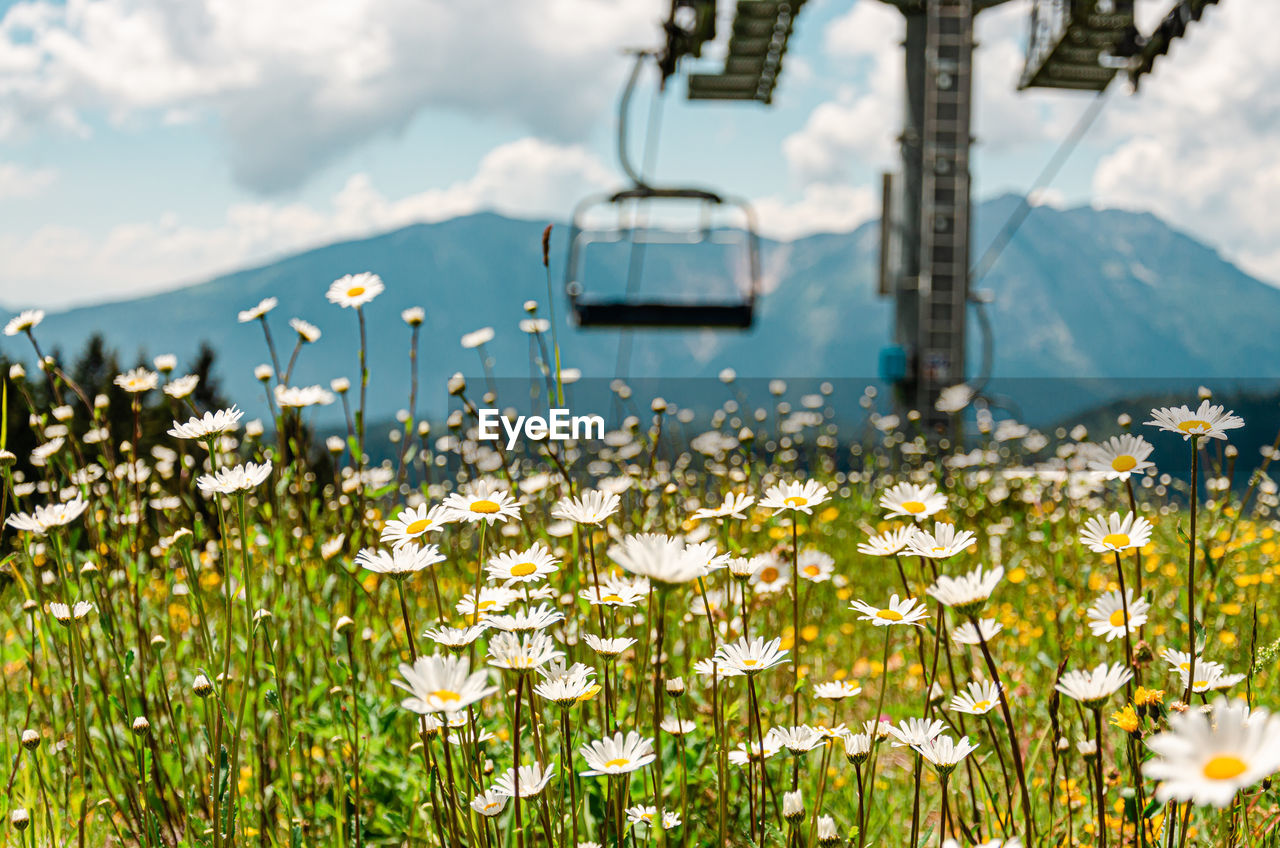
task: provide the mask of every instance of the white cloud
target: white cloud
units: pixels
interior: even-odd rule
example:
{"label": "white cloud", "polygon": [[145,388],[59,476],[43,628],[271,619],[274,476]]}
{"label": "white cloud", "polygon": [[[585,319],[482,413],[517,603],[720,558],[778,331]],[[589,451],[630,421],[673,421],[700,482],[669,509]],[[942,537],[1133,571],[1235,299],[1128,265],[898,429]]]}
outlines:
{"label": "white cloud", "polygon": [[511,215],[560,219],[576,198],[618,183],[613,172],[581,147],[556,145],[530,137],[499,147],[487,154],[472,177],[444,188],[429,190],[397,199],[388,198],[363,174],[353,175],[324,209],[301,203],[279,204],[267,201],[232,205],[219,225],[196,227],[168,214],[153,220],[118,225],[101,237],[66,227],[46,226],[27,236],[0,236],[0,254],[6,258],[0,274],[0,293],[10,305],[60,306],[99,298],[104,290],[119,298],[166,289],[290,252],[341,239],[363,237],[418,222],[431,222],[488,209]]}
{"label": "white cloud", "polygon": [[507,121],[559,140],[579,139],[608,109],[626,62],[619,49],[654,35],[661,0],[547,0],[537,3],[502,0],[311,0],[304,6],[280,0],[76,0],[62,4],[39,0],[12,7],[0,21],[0,138],[50,123],[86,134],[94,116],[120,122],[150,116],[167,123],[209,119],[224,138],[235,178],[243,185],[266,192],[295,186],[318,168],[367,139],[402,130],[419,111],[432,106]]}
{"label": "white cloud", "polygon": [[799,200],[789,201],[776,197],[760,198],[753,203],[762,235],[781,240],[790,240],[814,233],[851,231],[862,224],[879,216],[880,197],[868,187],[841,184],[815,183],[805,187]]}
{"label": "white cloud", "polygon": [[1147,210],[1224,249],[1225,254],[1251,271],[1280,284],[1280,250],[1276,249],[1275,199],[1280,196],[1280,159],[1274,154],[1280,133],[1280,54],[1263,34],[1280,30],[1280,4],[1224,4],[1209,7],[1200,22],[1192,23],[1170,54],[1157,62],[1154,74],[1143,80],[1139,95],[1111,104],[1104,131],[1118,145],[1100,161],[1092,180],[1096,205]]}
{"label": "white cloud", "polygon": [[10,163],[0,162],[0,200],[23,197],[29,197],[40,193],[56,180],[56,171],[48,168],[29,169]]}

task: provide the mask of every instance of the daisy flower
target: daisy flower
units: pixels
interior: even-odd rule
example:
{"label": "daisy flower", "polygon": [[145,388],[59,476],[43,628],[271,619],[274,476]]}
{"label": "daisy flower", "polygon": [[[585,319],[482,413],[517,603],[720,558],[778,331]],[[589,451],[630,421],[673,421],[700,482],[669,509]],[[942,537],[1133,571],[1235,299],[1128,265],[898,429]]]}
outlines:
{"label": "daisy flower", "polygon": [[887,511],[887,517],[909,517],[919,521],[946,508],[948,500],[946,496],[938,492],[936,484],[930,483],[921,486],[904,481],[886,490],[879,500],[879,506]]}
{"label": "daisy flower", "polygon": [[490,791],[496,795],[507,797],[515,797],[517,793],[516,788],[518,782],[519,797],[524,798],[537,796],[555,776],[555,769],[546,769],[538,763],[519,767],[518,775],[514,769],[510,769],[496,779]]}
{"label": "daisy flower", "polygon": [[424,636],[439,645],[456,650],[469,646],[486,631],[487,626],[484,622],[480,624],[463,627],[454,627],[442,626],[425,630]]}
{"label": "daisy flower", "polygon": [[235,430],[244,413],[234,405],[228,409],[211,412],[206,412],[201,418],[191,417],[185,425],[175,420],[172,428],[168,430],[168,434],[176,438],[202,440]]}
{"label": "daisy flower", "polygon": [[559,561],[553,558],[550,552],[541,542],[537,542],[526,552],[508,552],[494,556],[485,567],[490,579],[496,582],[501,581],[507,586],[519,583],[528,583],[540,581],[558,570]]}
{"label": "daisy flower", "polygon": [[540,631],[518,634],[511,632],[501,632],[489,642],[487,656],[490,664],[500,668],[524,672],[538,668],[553,659],[563,656],[563,652],[555,649],[555,643],[550,637]]}
{"label": "daisy flower", "polygon": [[606,776],[626,774],[644,767],[656,759],[651,738],[644,737],[635,731],[629,731],[625,735],[621,732],[583,745],[579,750],[590,769],[580,772],[581,776]]}
{"label": "daisy flower", "polygon": [[458,712],[498,691],[496,687],[488,686],[488,672],[483,670],[471,674],[468,660],[461,656],[437,654],[429,657],[420,657],[411,665],[402,663],[398,668],[404,680],[395,680],[392,684],[410,694],[401,702],[404,708],[420,714],[447,712]]}
{"label": "daisy flower", "polygon": [[368,303],[386,289],[379,275],[367,272],[353,275],[349,274],[334,281],[326,292],[327,301],[345,308],[358,308]]}
{"label": "daisy flower", "polygon": [[579,592],[579,596],[594,606],[631,607],[646,600],[649,591],[647,581],[642,581],[643,585],[623,580],[613,579],[602,580],[599,587],[592,586]]}
{"label": "daisy flower", "polygon": [[138,367],[116,376],[113,381],[114,385],[131,394],[141,394],[149,391],[157,387],[159,382],[158,374],[142,367]]}
{"label": "daisy flower", "polygon": [[429,508],[425,503],[415,507],[405,508],[394,518],[386,522],[381,531],[380,539],[383,543],[398,547],[405,546],[429,533],[441,529],[446,522],[446,510],[441,504]]}
{"label": "daisy flower", "polygon": [[202,475],[197,481],[197,486],[206,496],[214,494],[233,494],[250,491],[267,479],[272,469],[272,463],[268,460],[261,464],[250,462],[232,467],[219,468],[211,475]]}
{"label": "daisy flower", "polygon": [[[633,824],[653,824],[653,819],[657,814],[656,807],[639,805],[627,809],[626,813],[629,821]],[[662,818],[662,830],[668,830],[681,825],[681,818],[678,812],[664,811]]]}
{"label": "daisy flower", "polygon": [[935,523],[933,533],[918,529],[907,542],[906,553],[929,558],[948,558],[965,550],[976,541],[975,534],[969,531],[957,531],[953,524]]}
{"label": "daisy flower", "polygon": [[742,519],[747,518],[746,511],[755,501],[755,497],[739,493],[728,493],[719,507],[701,508],[695,511],[693,515],[693,519],[711,519],[728,517]]}
{"label": "daisy flower", "polygon": [[79,601],[72,605],[53,601],[49,605],[49,612],[55,620],[61,624],[67,624],[73,620],[79,621],[94,611],[95,607],[91,602]]}
{"label": "daisy flower", "polygon": [[772,594],[782,591],[790,582],[790,565],[769,554],[763,554],[751,559],[757,565],[751,576],[751,586],[757,594]]}
{"label": "daisy flower", "polygon": [[1093,517],[1087,519],[1080,534],[1080,541],[1093,551],[1098,553],[1117,552],[1145,546],[1150,540],[1153,527],[1148,520],[1129,511],[1122,520],[1118,512],[1113,512],[1107,518]]}
{"label": "daisy flower", "polygon": [[800,553],[798,574],[800,578],[816,583],[826,582],[832,578],[835,561],[830,555],[823,552],[811,549],[806,549]]}
{"label": "daisy flower", "polygon": [[7,517],[5,523],[20,531],[27,531],[43,537],[52,527],[65,526],[78,518],[88,508],[88,502],[78,496],[69,501],[36,507],[31,513],[15,513]]}
{"label": "daisy flower", "polygon": [[951,699],[950,710],[973,715],[983,715],[994,709],[999,703],[1001,696],[1001,685],[988,681],[973,681],[968,684],[964,693],[959,693]]}
{"label": "daisy flower", "polygon": [[302,319],[296,317],[289,320],[290,327],[298,334],[300,340],[305,343],[313,343],[319,340],[321,336],[321,332],[318,327]]}
{"label": "daisy flower", "polygon": [[[1197,659],[1196,668],[1196,680],[1192,682],[1191,688],[1194,693],[1205,693],[1211,691],[1224,691],[1242,682],[1245,678],[1244,674],[1237,673],[1233,674],[1227,673],[1224,667],[1217,663],[1203,663]],[[1185,671],[1181,671],[1180,676],[1184,689],[1187,685],[1189,674]]]}
{"label": "daisy flower", "polygon": [[977,750],[978,746],[970,742],[967,736],[962,737],[957,743],[947,736],[939,736],[924,743],[912,746],[922,757],[932,765],[940,776],[949,774],[967,756]]}
{"label": "daisy flower", "polygon": [[942,733],[946,726],[942,720],[931,720],[920,718],[912,718],[902,721],[897,727],[890,725],[887,730],[893,738],[892,747],[902,747],[922,745],[931,741]]}
{"label": "daisy flower", "polygon": [[768,642],[762,637],[749,638],[743,635],[737,641],[721,645],[714,654],[713,659],[716,665],[741,674],[752,676],[760,672],[784,663],[789,651],[779,649],[781,638],[775,638]]}
{"label": "daisy flower", "polygon": [[[1088,611],[1087,616],[1090,629],[1094,636],[1104,637],[1109,642],[1135,631],[1147,622],[1150,605],[1144,598],[1134,597],[1131,589],[1126,588],[1124,600],[1118,590],[1109,591],[1100,596]],[[1126,621],[1125,608],[1127,604],[1128,620]]]}
{"label": "daisy flower", "polygon": [[1133,674],[1132,670],[1119,663],[1112,665],[1102,663],[1090,671],[1070,671],[1063,674],[1055,687],[1056,690],[1092,709],[1097,709],[1132,678]]}
{"label": "daisy flower", "polygon": [[163,386],[163,392],[167,395],[175,399],[181,399],[190,395],[197,387],[200,379],[198,375],[191,374],[178,378],[172,380]]}
{"label": "daisy flower", "polygon": [[799,790],[785,792],[783,797],[782,814],[785,820],[794,824],[798,823],[804,819],[805,815],[805,811],[802,794],[803,793]]}
{"label": "daisy flower", "polygon": [[779,748],[767,735],[763,743],[752,742],[748,743],[741,743],[728,753],[728,758],[731,763],[738,766],[744,766],[751,762],[757,762],[769,759],[776,754]]}
{"label": "daisy flower", "polygon": [[492,790],[487,790],[477,795],[470,803],[471,808],[481,815],[491,818],[501,814],[504,810],[508,799],[505,795],[498,794]]}
{"label": "daisy flower", "polygon": [[696,660],[691,667],[695,674],[707,677],[717,677],[721,679],[732,677],[742,676],[744,672],[728,667],[723,663],[713,658]]}
{"label": "daisy flower", "polygon": [[1185,405],[1174,408],[1152,409],[1152,420],[1144,423],[1148,426],[1156,426],[1161,430],[1185,436],[1183,440],[1188,440],[1194,436],[1226,440],[1226,430],[1244,427],[1243,419],[1219,405],[1214,405],[1208,400],[1204,400],[1196,410],[1192,411]]}
{"label": "daisy flower", "polygon": [[686,583],[706,575],[709,571],[709,563],[698,546],[687,546],[681,538],[647,533],[627,536],[620,542],[609,547],[609,556],[626,571],[668,584]]}
{"label": "daisy flower", "polygon": [[392,548],[390,552],[373,550],[368,548],[360,550],[354,559],[355,564],[374,572],[388,575],[396,579],[403,579],[410,575],[445,560],[437,545],[427,545],[420,547],[408,547]]}
{"label": "daisy flower", "polygon": [[812,508],[828,500],[828,492],[823,486],[815,481],[781,483],[771,486],[766,492],[764,497],[760,502],[761,507],[776,511],[790,510],[811,514]]}
{"label": "daisy flower", "polygon": [[458,613],[469,618],[488,612],[501,612],[520,598],[520,594],[512,590],[501,587],[482,587],[479,597],[478,602],[474,593],[470,593],[462,598],[455,606]]}
{"label": "daisy flower", "polygon": [[318,385],[303,387],[292,387],[277,385],[274,389],[274,396],[278,405],[287,408],[305,408],[313,406],[326,406],[334,403],[335,397],[333,393]]}
{"label": "daisy flower", "polygon": [[491,615],[484,620],[491,627],[502,631],[519,632],[542,630],[565,619],[564,614],[552,608],[545,603],[532,610],[522,610],[513,614]]}
{"label": "daisy flower", "polygon": [[824,740],[823,734],[815,728],[805,725],[793,727],[773,727],[765,735],[766,742],[772,742],[773,746],[778,749],[785,748],[791,753],[796,755],[808,752],[819,746]]}
{"label": "daisy flower", "polygon": [[1239,790],[1252,786],[1280,769],[1280,718],[1261,708],[1250,710],[1245,703],[1218,697],[1208,715],[1196,709],[1169,715],[1169,729],[1147,739],[1146,743],[1155,756],[1143,763],[1143,776],[1158,781],[1155,798],[1162,803],[1172,800],[1222,808],[1229,805]]}
{"label": "daisy flower", "polygon": [[495,336],[495,330],[491,327],[483,327],[479,329],[465,334],[461,337],[460,344],[464,349],[475,349],[493,340]]}
{"label": "daisy flower", "polygon": [[1142,437],[1126,433],[1119,436],[1114,436],[1105,442],[1086,446],[1086,461],[1090,469],[1103,473],[1106,479],[1128,480],[1133,473],[1140,473],[1155,465],[1147,460],[1154,447]]}
{"label": "daisy flower", "polygon": [[595,669],[580,663],[575,663],[571,666],[566,666],[562,660],[554,660],[545,668],[537,669],[543,680],[533,688],[538,695],[563,707],[570,706],[600,688],[590,680],[595,674]]}
{"label": "daisy flower", "polygon": [[474,522],[485,521],[491,525],[496,521],[519,520],[519,503],[512,498],[510,494],[487,481],[480,481],[468,493],[451,493],[443,502],[445,520],[461,522]]}
{"label": "daisy flower", "polygon": [[583,634],[583,640],[595,653],[608,658],[615,657],[637,643],[637,639],[624,637],[608,638],[600,637],[593,634]]}
{"label": "daisy flower", "polygon": [[926,607],[913,598],[901,599],[894,593],[887,607],[878,608],[859,600],[852,601],[849,608],[862,613],[858,620],[870,621],[876,626],[887,626],[902,624],[923,627],[922,621],[929,616]]}
{"label": "daisy flower", "polygon": [[617,512],[620,504],[620,497],[615,493],[596,490],[586,490],[577,498],[564,498],[551,509],[551,517],[580,524],[599,525]]}
{"label": "daisy flower", "polygon": [[940,575],[935,583],[927,589],[927,593],[946,606],[953,608],[960,615],[968,617],[976,615],[981,609],[1002,578],[1005,570],[998,566],[985,573],[982,567],[958,578]]}
{"label": "daisy flower", "polygon": [[993,618],[979,619],[976,627],[970,622],[966,621],[954,627],[951,631],[951,637],[953,642],[958,645],[980,645],[984,640],[988,642],[1003,630],[1003,624]]}
{"label": "daisy flower", "polygon": [[861,693],[862,688],[846,681],[833,681],[814,684],[813,689],[814,697],[835,701],[855,696]]}
{"label": "daisy flower", "polygon": [[870,733],[848,733],[844,738],[844,751],[846,759],[852,764],[860,764],[869,758],[872,745],[872,739]]}
{"label": "daisy flower", "polygon": [[915,528],[911,526],[887,531],[869,538],[858,545],[858,551],[863,554],[873,556],[890,556],[900,553],[915,534]]}
{"label": "daisy flower", "polygon": [[238,318],[239,323],[248,323],[262,318],[271,311],[278,305],[278,299],[274,297],[269,297],[263,299],[255,306],[247,310],[239,311]]}
{"label": "daisy flower", "polygon": [[45,314],[42,310],[33,309],[24,310],[9,320],[5,325],[4,332],[6,336],[15,336],[19,333],[31,330],[43,321]]}

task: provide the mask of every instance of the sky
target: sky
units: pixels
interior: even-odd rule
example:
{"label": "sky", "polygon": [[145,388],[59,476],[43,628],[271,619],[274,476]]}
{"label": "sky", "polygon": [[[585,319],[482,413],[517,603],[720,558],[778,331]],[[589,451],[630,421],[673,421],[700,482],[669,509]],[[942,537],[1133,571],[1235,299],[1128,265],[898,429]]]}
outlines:
{"label": "sky", "polygon": [[[563,222],[581,195],[622,184],[615,154],[618,94],[631,64],[626,49],[656,46],[663,0],[210,0],[0,0],[0,306],[56,309],[170,289],[325,243],[485,210]],[[773,105],[688,103],[679,78],[659,97],[653,76],[644,77],[632,106],[632,147],[651,161],[653,182],[709,185],[752,200],[765,235],[783,239],[853,228],[878,216],[879,173],[895,166],[900,111],[902,17],[879,0],[810,0],[800,12]],[[1225,0],[1209,10],[1133,96],[1119,80],[1092,131],[1039,202],[1148,210],[1208,243],[1258,277],[1280,285],[1280,228],[1273,213],[1280,193],[1280,52],[1273,49],[1280,4],[1271,0]],[[976,70],[974,196],[1027,191],[1092,97],[1085,93],[1015,90],[1023,59],[1031,3],[1014,0],[979,17]],[[1149,30],[1173,0],[1139,0],[1139,23]]]}

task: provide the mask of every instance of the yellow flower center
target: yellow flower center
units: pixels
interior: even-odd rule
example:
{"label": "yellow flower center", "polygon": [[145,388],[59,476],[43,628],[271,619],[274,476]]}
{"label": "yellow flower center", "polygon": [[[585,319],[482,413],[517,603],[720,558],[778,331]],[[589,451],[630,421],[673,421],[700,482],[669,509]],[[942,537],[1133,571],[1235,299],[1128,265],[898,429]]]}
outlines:
{"label": "yellow flower center", "polygon": [[366,289],[362,286],[354,286],[348,289],[347,294],[350,297],[357,297],[365,293]]}
{"label": "yellow flower center", "polygon": [[988,700],[984,700],[973,703],[973,710],[976,712],[983,712],[987,710],[991,707],[991,702]]}
{"label": "yellow flower center", "polygon": [[482,514],[493,514],[499,512],[500,508],[498,504],[491,500],[485,499],[478,499],[470,505],[470,511]]}
{"label": "yellow flower center", "polygon": [[518,577],[527,576],[536,572],[537,566],[531,562],[523,562],[515,565],[510,568],[510,575]]}
{"label": "yellow flower center", "polygon": [[495,801],[490,801],[483,805],[484,810],[491,810],[500,806],[500,803]]}
{"label": "yellow flower center", "polygon": [[877,612],[876,615],[880,619],[894,622],[903,620],[903,615],[897,611],[892,609],[882,609]]}
{"label": "yellow flower center", "polygon": [[901,509],[908,513],[915,515],[924,512],[926,508],[925,504],[919,501],[906,501],[901,504]]}
{"label": "yellow flower center", "polygon": [[1227,780],[1238,776],[1247,770],[1247,765],[1241,758],[1231,755],[1218,755],[1209,760],[1204,766],[1202,775],[1211,780]]}
{"label": "yellow flower center", "polygon": [[1190,672],[1190,662],[1183,662],[1179,664],[1179,669],[1185,672]]}
{"label": "yellow flower center", "polygon": [[1103,544],[1110,547],[1119,548],[1127,547],[1130,543],[1130,538],[1127,534],[1121,533],[1110,533],[1102,538]]}
{"label": "yellow flower center", "polygon": [[602,689],[602,686],[598,684],[593,684],[577,698],[578,703],[589,700],[599,693]]}
{"label": "yellow flower center", "polygon": [[784,502],[787,506],[797,507],[806,505],[808,501],[807,498],[800,496],[792,496],[785,499]]}
{"label": "yellow flower center", "polygon": [[406,535],[416,536],[424,532],[431,524],[430,520],[425,518],[416,520],[408,524],[405,529]]}
{"label": "yellow flower center", "polygon": [[1211,425],[1205,421],[1197,419],[1192,419],[1179,423],[1177,428],[1185,433],[1192,433],[1206,431],[1211,429]]}
{"label": "yellow flower center", "polygon": [[754,659],[745,659],[740,662],[745,666],[752,667],[758,664],[758,660]]}
{"label": "yellow flower center", "polygon": [[818,566],[814,565],[810,565],[803,568],[804,573],[808,576],[815,576],[819,574],[821,570]]}
{"label": "yellow flower center", "polygon": [[630,760],[624,757],[620,757],[605,762],[604,766],[607,768],[624,767],[630,764]]}
{"label": "yellow flower center", "polygon": [[769,583],[778,579],[780,572],[775,566],[766,566],[759,574],[759,578],[761,582]]}
{"label": "yellow flower center", "polygon": [[943,553],[948,549],[944,546],[936,545],[932,548],[932,552],[937,553]]}
{"label": "yellow flower center", "polygon": [[477,610],[483,610],[488,609],[495,606],[496,602],[492,600],[482,600],[478,605]]}
{"label": "yellow flower center", "polygon": [[1118,609],[1111,614],[1108,620],[1111,625],[1115,627],[1121,627],[1125,625],[1126,621],[1123,609]]}
{"label": "yellow flower center", "polygon": [[1114,471],[1121,472],[1126,472],[1131,470],[1136,466],[1137,461],[1134,457],[1126,455],[1122,455],[1115,458],[1111,464]]}
{"label": "yellow flower center", "polygon": [[451,690],[441,689],[440,690],[436,690],[431,693],[432,697],[438,700],[451,702],[460,700],[460,694]]}
{"label": "yellow flower center", "polygon": [[621,603],[624,599],[620,595],[614,594],[603,596],[602,601],[605,602],[610,602]]}

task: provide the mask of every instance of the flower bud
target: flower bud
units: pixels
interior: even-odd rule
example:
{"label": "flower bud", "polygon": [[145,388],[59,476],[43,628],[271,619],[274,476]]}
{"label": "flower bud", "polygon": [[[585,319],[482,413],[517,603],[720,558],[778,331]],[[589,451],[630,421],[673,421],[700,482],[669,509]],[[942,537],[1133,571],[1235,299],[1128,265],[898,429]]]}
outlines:
{"label": "flower bud", "polygon": [[150,724],[147,718],[143,716],[138,716],[133,721],[132,726],[132,730],[135,735],[140,737],[145,736],[150,733]]}
{"label": "flower bud", "polygon": [[25,830],[30,825],[30,818],[28,812],[25,808],[16,808],[11,811],[10,818],[12,826],[20,832]]}
{"label": "flower bud", "polygon": [[27,728],[23,732],[21,738],[22,747],[28,750],[35,750],[39,745],[41,740],[39,735],[35,730]]}
{"label": "flower bud", "polygon": [[204,698],[208,697],[213,691],[213,687],[209,679],[202,672],[194,678],[192,685],[192,691],[197,697]]}

